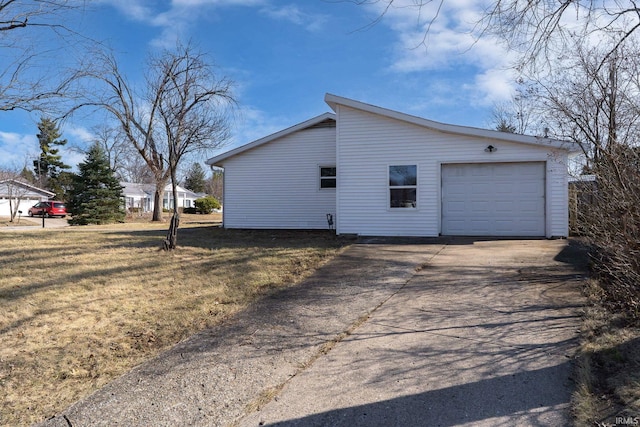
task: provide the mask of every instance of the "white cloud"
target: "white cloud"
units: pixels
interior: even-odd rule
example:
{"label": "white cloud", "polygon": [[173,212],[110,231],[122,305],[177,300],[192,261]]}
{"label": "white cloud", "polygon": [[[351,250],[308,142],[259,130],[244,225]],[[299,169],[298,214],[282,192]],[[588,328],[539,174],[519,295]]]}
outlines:
{"label": "white cloud", "polygon": [[68,135],[73,138],[85,143],[93,141],[95,139],[95,135],[87,129],[83,127],[71,127],[73,128],[66,129],[64,133]]}
{"label": "white cloud", "polygon": [[25,166],[29,168],[32,166],[31,162],[39,154],[39,148],[37,139],[34,135],[5,132],[0,131],[0,158],[3,167],[14,169],[21,169]]}
{"label": "white cloud", "polygon": [[227,148],[225,146],[225,150],[232,146],[235,147],[246,144],[274,133],[286,128],[295,124],[289,122],[285,119],[281,117],[274,117],[272,113],[267,113],[257,108],[248,105],[240,108],[237,120],[234,127],[235,133]]}
{"label": "white cloud", "polygon": [[175,8],[176,7],[186,6],[188,7],[195,6],[209,5],[216,6],[251,6],[262,5],[266,3],[266,0],[173,0],[171,5]]}
{"label": "white cloud", "polygon": [[304,12],[296,5],[292,4],[277,8],[272,6],[265,7],[260,11],[265,15],[277,20],[283,20],[303,27],[310,31],[319,31],[327,21],[327,16],[319,14],[312,14]]}
{"label": "white cloud", "polygon": [[188,38],[185,34],[195,21],[203,17],[203,8],[242,7],[259,7],[262,14],[272,19],[286,21],[303,27],[309,31],[319,31],[327,20],[326,15],[313,14],[305,12],[298,6],[293,4],[280,7],[273,6],[269,0],[172,0],[169,7],[163,11],[151,8],[148,3],[143,0],[102,0],[101,3],[110,5],[115,8],[128,18],[138,22],[161,28],[161,35],[150,42],[153,46],[164,48],[174,47],[177,40],[181,38]]}
{"label": "white cloud", "polygon": [[137,21],[144,22],[149,20],[153,15],[153,11],[144,0],[103,0],[98,3],[101,4],[107,4],[115,8],[128,18]]}
{"label": "white cloud", "polygon": [[503,69],[489,69],[475,76],[475,85],[469,89],[476,93],[475,102],[479,105],[483,105],[487,106],[510,100],[514,94],[514,88],[513,83],[515,79],[512,71]]}
{"label": "white cloud", "polygon": [[382,16],[381,24],[386,25],[396,33],[392,63],[388,66],[392,72],[401,74],[439,70],[450,70],[457,72],[462,69],[475,71],[474,86],[465,88],[478,100],[502,99],[513,91],[513,74],[506,71],[515,57],[498,40],[487,35],[478,38],[475,32],[485,4],[471,0],[455,0],[444,2],[416,2],[412,0],[395,0],[391,8],[384,10],[386,2],[374,3],[369,6],[374,16]]}
{"label": "white cloud", "polygon": [[[33,160],[37,158],[40,152],[39,144],[36,136],[32,134],[23,134],[12,132],[4,132],[0,131],[0,167],[19,170],[24,167],[31,168]],[[68,140],[67,144],[59,148],[59,153],[64,163],[70,165],[75,170],[78,163],[85,160],[84,150],[89,142],[94,138],[93,133],[82,127],[73,127],[64,130],[63,137]]]}

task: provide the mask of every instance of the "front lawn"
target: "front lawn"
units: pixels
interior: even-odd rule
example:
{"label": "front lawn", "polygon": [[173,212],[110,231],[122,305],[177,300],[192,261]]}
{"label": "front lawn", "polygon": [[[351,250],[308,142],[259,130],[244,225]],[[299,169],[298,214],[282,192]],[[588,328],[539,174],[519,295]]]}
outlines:
{"label": "front lawn", "polygon": [[2,263],[0,278],[0,359],[0,425],[28,425],[52,415],[137,365],[200,330],[220,323],[264,294],[299,282],[340,251],[344,243],[329,232],[239,231],[221,229],[197,217],[183,220],[178,238],[178,249],[170,254],[159,249],[166,232],[166,224],[124,224],[99,227],[72,227],[25,232],[10,231],[0,233],[0,259]]}

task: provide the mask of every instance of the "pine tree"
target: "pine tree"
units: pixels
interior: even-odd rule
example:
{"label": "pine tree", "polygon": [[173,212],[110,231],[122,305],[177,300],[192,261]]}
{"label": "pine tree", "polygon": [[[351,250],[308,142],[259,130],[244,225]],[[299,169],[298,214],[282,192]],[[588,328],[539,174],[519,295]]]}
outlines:
{"label": "pine tree", "polygon": [[205,192],[206,182],[206,178],[205,173],[203,169],[199,163],[193,163],[193,164],[187,175],[185,179],[185,188],[190,190],[196,193],[201,193]]}
{"label": "pine tree", "polygon": [[71,167],[62,162],[58,147],[64,146],[68,141],[61,138],[61,133],[56,123],[50,119],[42,117],[38,125],[39,132],[37,135],[41,151],[38,159],[33,162],[35,175],[37,180],[37,185],[42,188],[46,188],[55,193],[57,199],[63,199],[65,192],[60,177],[61,173]]}
{"label": "pine tree", "polygon": [[28,169],[25,165],[20,173],[20,178],[24,180],[26,182],[33,185],[37,185],[37,179],[32,170]]}
{"label": "pine tree", "polygon": [[103,224],[123,221],[125,216],[123,204],[123,189],[110,166],[106,155],[98,143],[90,147],[85,162],[78,164],[79,174],[74,176],[67,209],[72,213],[72,219],[68,221],[74,225]]}

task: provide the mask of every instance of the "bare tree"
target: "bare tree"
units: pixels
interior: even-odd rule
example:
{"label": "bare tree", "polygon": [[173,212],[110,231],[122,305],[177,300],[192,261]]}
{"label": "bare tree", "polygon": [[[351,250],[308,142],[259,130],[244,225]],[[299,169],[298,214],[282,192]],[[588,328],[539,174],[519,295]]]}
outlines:
{"label": "bare tree", "polygon": [[544,127],[538,118],[540,118],[536,103],[537,99],[537,88],[533,85],[525,84],[524,80],[520,80],[516,95],[512,97],[510,101],[495,104],[492,111],[490,123],[492,127],[500,131],[521,134],[545,134]]}
{"label": "bare tree", "polygon": [[154,184],[154,177],[150,169],[144,159],[136,153],[133,155],[126,158],[125,157],[123,166],[119,169],[119,175],[123,181],[137,183]]}
{"label": "bare tree", "polygon": [[582,147],[584,162],[582,172],[589,175],[591,179],[574,184],[572,196],[577,207],[572,211],[577,217],[576,231],[586,236],[592,244],[593,269],[605,277],[603,292],[608,301],[640,319],[640,207],[640,51],[633,35],[627,43],[610,45],[591,46],[578,41],[571,45],[573,55],[565,57],[545,79],[537,82],[540,89],[538,95],[539,109],[553,136],[574,141]]}
{"label": "bare tree", "polygon": [[576,141],[582,148],[589,168],[603,156],[613,154],[617,145],[634,146],[640,141],[640,62],[639,58],[640,53],[635,42],[619,46],[613,54],[609,45],[592,47],[577,41],[572,47],[573,55],[565,57],[562,64],[556,64],[554,71],[536,82],[540,90],[538,94],[539,109],[555,137]]}
{"label": "bare tree", "polygon": [[[135,151],[134,147],[130,144],[126,137],[122,132],[120,127],[116,126],[109,126],[104,123],[93,128],[94,137],[92,142],[100,145],[106,156],[112,170],[117,177],[123,181],[128,174],[127,170],[132,158],[140,163],[140,158]],[[142,167],[146,170],[147,166],[143,163]],[[142,181],[132,181],[135,182],[144,182]]]}
{"label": "bare tree", "polygon": [[101,108],[114,118],[128,142],[132,145],[142,158],[153,176],[156,188],[154,198],[153,221],[162,221],[162,203],[164,195],[164,189],[170,177],[170,172],[165,161],[166,149],[163,143],[164,137],[160,132],[160,125],[157,110],[157,99],[162,93],[153,93],[154,82],[148,80],[144,95],[138,95],[120,70],[117,60],[113,54],[100,51],[94,55],[96,68],[89,71],[87,75],[93,83],[97,82],[102,83],[103,89],[86,90],[85,94],[88,99],[78,105],[74,110],[84,107],[91,106]]}
{"label": "bare tree", "polygon": [[67,70],[59,69],[53,74],[48,67],[44,72],[39,61],[45,61],[56,54],[56,48],[51,47],[51,40],[59,41],[67,47],[75,45],[80,37],[64,25],[71,13],[79,8],[80,4],[67,0],[32,0],[28,1],[0,0],[0,49],[3,59],[0,65],[0,111],[20,109],[28,111],[41,110],[52,110],[56,101],[69,96],[71,86],[81,73],[77,70]]}
{"label": "bare tree", "polygon": [[175,248],[177,227],[179,223],[177,188],[177,173],[180,162],[188,154],[220,147],[229,138],[229,107],[235,103],[231,90],[231,82],[225,78],[218,77],[204,54],[195,50],[191,45],[184,46],[179,44],[174,51],[167,51],[150,59],[144,87],[139,96],[121,72],[114,55],[103,53],[97,54],[101,68],[91,71],[91,77],[104,85],[104,90],[87,92],[90,98],[76,107],[95,106],[105,110],[118,122],[123,134],[145,162],[154,177],[155,188],[153,220],[158,221],[162,219],[162,204],[165,186],[172,180],[174,211],[166,246],[167,250]]}
{"label": "bare tree", "polygon": [[481,26],[483,30],[498,35],[507,41],[510,47],[522,51],[526,60],[537,60],[541,59],[555,61],[556,53],[563,48],[564,44],[578,38],[606,37],[614,40],[609,49],[600,59],[602,64],[624,44],[640,27],[640,9],[635,1],[600,2],[592,0],[564,1],[552,2],[541,0],[533,0],[525,2],[516,0],[498,0],[485,13]]}
{"label": "bare tree", "polygon": [[211,176],[207,179],[206,184],[206,193],[216,198],[217,200],[222,201],[224,188],[223,189],[224,176],[224,172],[222,169],[212,168],[211,172]]}
{"label": "bare tree", "polygon": [[169,232],[163,248],[170,250],[176,247],[179,220],[177,186],[178,182],[177,173],[180,162],[186,155],[218,147],[230,138],[228,109],[235,101],[231,92],[231,82],[224,78],[218,78],[202,53],[198,52],[188,45],[179,46],[175,52],[166,52],[152,61],[151,69],[154,76],[150,79],[154,93],[159,94],[153,100],[157,108],[168,151],[167,158],[173,193],[173,213]]}
{"label": "bare tree", "polygon": [[[507,42],[510,48],[521,52],[523,63],[536,63],[541,60],[553,62],[567,41],[578,38],[599,38],[605,36],[615,40],[608,52],[601,59],[602,63],[640,29],[640,6],[633,0],[609,2],[601,2],[593,0],[561,1],[531,0],[527,1],[515,0],[497,0],[485,9],[475,27],[476,36],[481,37],[488,34],[496,35]],[[416,17],[416,25],[424,31],[423,43],[428,44],[428,33],[446,5],[447,0],[344,0],[360,5],[378,5],[381,12],[372,25],[382,20],[392,9],[413,10]]]}

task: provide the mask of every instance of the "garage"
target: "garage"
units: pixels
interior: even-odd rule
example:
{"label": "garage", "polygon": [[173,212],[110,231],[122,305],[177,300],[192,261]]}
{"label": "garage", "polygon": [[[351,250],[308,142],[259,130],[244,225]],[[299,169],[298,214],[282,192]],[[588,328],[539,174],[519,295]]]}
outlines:
{"label": "garage", "polygon": [[30,184],[14,179],[0,180],[0,216],[11,217],[11,208],[19,207],[24,216],[29,208],[38,202],[47,200],[55,196],[55,194],[46,190],[38,188]]}
{"label": "garage", "polygon": [[[449,235],[562,238],[568,236],[568,167],[570,154],[581,152],[579,145],[542,136],[531,136],[441,123],[327,93],[325,100],[336,114],[326,113],[209,159],[206,163],[225,169],[225,205],[224,228],[330,228],[340,235],[426,237]],[[325,186],[324,170],[332,170],[332,188]],[[270,174],[255,174],[259,168],[268,168]]]}
{"label": "garage", "polygon": [[442,235],[487,236],[545,236],[545,162],[521,162],[519,163],[487,163],[443,164],[441,168],[442,190]]}

